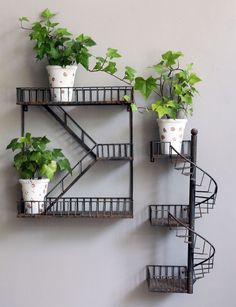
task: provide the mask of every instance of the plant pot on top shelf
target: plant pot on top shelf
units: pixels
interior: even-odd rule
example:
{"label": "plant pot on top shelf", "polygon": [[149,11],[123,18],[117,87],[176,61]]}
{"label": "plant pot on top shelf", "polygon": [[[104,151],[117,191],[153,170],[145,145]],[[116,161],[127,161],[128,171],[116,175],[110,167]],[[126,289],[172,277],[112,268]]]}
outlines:
{"label": "plant pot on top shelf", "polygon": [[46,9],[41,13],[40,20],[35,22],[29,27],[24,26],[24,23],[29,21],[27,17],[20,17],[21,28],[28,31],[30,39],[35,42],[34,49],[36,53],[36,59],[39,60],[47,59],[48,63],[47,69],[49,76],[49,82],[51,93],[51,100],[54,102],[70,102],[73,98],[73,88],[77,67],[80,63],[87,71],[89,68],[89,59],[91,55],[88,49],[96,44],[91,37],[81,34],[74,38],[70,32],[65,28],[60,28],[58,23],[56,23],[52,20],[55,14]]}
{"label": "plant pot on top shelf", "polygon": [[58,65],[49,65],[46,67],[48,72],[49,82],[51,94],[51,100],[55,102],[68,102],[72,101],[73,95],[73,89],[75,77],[77,69],[77,65],[73,65],[62,67]]}
{"label": "plant pot on top shelf", "polygon": [[45,197],[47,193],[48,184],[54,177],[57,171],[65,171],[71,172],[70,162],[65,157],[61,149],[48,150],[47,145],[50,141],[45,136],[41,137],[31,137],[31,133],[26,133],[25,136],[11,140],[7,148],[12,150],[13,152],[18,151],[14,158],[14,167],[19,171],[21,179],[19,181],[22,186],[22,193],[24,204],[24,214],[40,214],[44,212],[46,208]]}

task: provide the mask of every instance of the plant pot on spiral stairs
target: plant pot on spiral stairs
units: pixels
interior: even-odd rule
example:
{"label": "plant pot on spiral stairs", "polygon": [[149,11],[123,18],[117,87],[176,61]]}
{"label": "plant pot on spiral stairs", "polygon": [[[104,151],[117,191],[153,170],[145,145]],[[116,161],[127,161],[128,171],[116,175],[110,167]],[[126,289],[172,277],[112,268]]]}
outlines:
{"label": "plant pot on spiral stairs", "polygon": [[14,167],[19,171],[20,175],[19,181],[22,187],[22,194],[25,208],[24,213],[29,214],[40,214],[44,212],[46,208],[45,197],[47,193],[48,183],[54,178],[56,171],[65,171],[63,170],[71,171],[70,163],[65,157],[61,149],[55,149],[49,150],[46,145],[50,142],[45,136],[41,137],[31,137],[31,133],[26,133],[25,136],[18,138],[14,138],[7,147],[7,149],[11,149],[13,152],[18,151],[14,157]]}
{"label": "plant pot on spiral stairs", "polygon": [[194,85],[202,80],[192,70],[193,64],[187,64],[185,68],[179,68],[179,58],[184,55],[181,52],[168,51],[163,54],[160,62],[152,67],[154,68],[158,76],[157,80],[153,78],[155,85],[152,89],[158,96],[158,100],[151,104],[151,108],[157,115],[158,119],[157,119],[159,130],[159,135],[160,139],[163,143],[161,145],[162,154],[174,154],[181,153],[181,150],[185,127],[187,123],[187,117],[193,113],[193,98],[197,92],[197,91]]}
{"label": "plant pot on spiral stairs", "polygon": [[[160,139],[163,143],[161,145],[161,153],[164,154],[174,154],[181,153],[181,149],[182,145],[184,131],[187,123],[187,119],[157,119],[158,126]],[[172,145],[175,150],[170,149],[170,144]]]}
{"label": "plant pot on spiral stairs", "polygon": [[24,23],[29,21],[27,17],[20,17],[21,28],[25,30],[29,31],[30,40],[34,41],[35,43],[34,49],[36,53],[36,59],[39,60],[47,59],[49,65],[47,67],[51,96],[51,100],[55,102],[70,102],[73,98],[73,90],[74,82],[78,65],[81,64],[87,71],[89,67],[89,59],[91,55],[88,49],[96,44],[92,38],[83,34],[81,34],[75,38],[73,38],[72,34],[65,28],[58,27],[59,23],[51,21],[55,15],[48,9],[46,9],[41,13],[40,20],[33,23],[31,27],[24,26]]}

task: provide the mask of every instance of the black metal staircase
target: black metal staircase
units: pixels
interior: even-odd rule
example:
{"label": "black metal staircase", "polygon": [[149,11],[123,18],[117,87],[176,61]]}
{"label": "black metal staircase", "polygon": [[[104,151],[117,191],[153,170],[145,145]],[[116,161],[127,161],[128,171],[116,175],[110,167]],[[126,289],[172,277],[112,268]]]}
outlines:
{"label": "black metal staircase", "polygon": [[209,241],[195,231],[195,219],[200,218],[214,208],[218,189],[216,181],[206,172],[201,168],[196,165],[197,141],[197,130],[192,128],[192,134],[191,141],[183,141],[181,153],[177,152],[173,146],[169,143],[155,141],[151,142],[151,162],[161,156],[164,158],[162,154],[164,146],[168,146],[170,154],[168,158],[172,161],[174,168],[183,174],[190,177],[189,196],[189,204],[149,205],[150,223],[154,226],[167,226],[176,229],[176,236],[183,239],[188,246],[187,266],[147,265],[147,278],[149,290],[156,292],[168,292],[193,293],[193,285],[195,281],[204,277],[208,274],[213,267],[214,262],[215,248]]}
{"label": "black metal staircase", "polygon": [[[68,216],[91,217],[109,217],[111,212],[114,217],[133,217],[133,122],[132,113],[130,107],[122,97],[128,94],[133,98],[133,89],[130,87],[87,87],[85,88],[73,88],[74,99],[70,102],[52,102],[50,95],[50,90],[45,88],[17,88],[17,104],[22,105],[22,135],[24,135],[24,125],[25,117],[24,113],[28,110],[28,106],[42,106],[73,138],[83,149],[85,152],[81,159],[73,166],[71,172],[66,173],[62,179],[48,191],[43,205],[45,210],[39,215],[46,216],[60,216],[64,215]],[[103,106],[108,105],[122,105],[126,107],[129,113],[130,143],[106,144],[97,144],[95,140],[85,131],[63,107],[71,105],[99,105]],[[96,162],[102,160],[120,160],[129,161],[130,165],[130,188],[129,197],[111,198],[108,197],[99,198],[77,197],[73,198],[63,197],[70,189]],[[18,206],[18,210],[19,216],[27,216],[23,201]],[[69,201],[76,198],[76,206],[70,206]],[[88,198],[91,205],[79,207],[79,203],[86,204]],[[62,210],[60,213],[55,208]],[[85,212],[81,211],[84,208]],[[106,200],[104,206],[104,199]],[[99,212],[99,214],[94,213]],[[32,216],[32,214],[27,215]]]}

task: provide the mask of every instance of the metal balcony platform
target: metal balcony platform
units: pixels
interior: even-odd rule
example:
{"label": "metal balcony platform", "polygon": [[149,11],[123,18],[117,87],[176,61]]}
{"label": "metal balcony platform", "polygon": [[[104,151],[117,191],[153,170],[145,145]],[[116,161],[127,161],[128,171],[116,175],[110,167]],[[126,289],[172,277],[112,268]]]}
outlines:
{"label": "metal balcony platform", "polygon": [[162,265],[150,265],[148,266],[147,267],[147,276],[148,288],[150,292],[154,292],[175,293],[187,293],[187,267],[185,266]]}
{"label": "metal balcony platform", "polygon": [[187,225],[188,227],[189,221],[189,214],[188,205],[177,204],[169,205],[163,205],[159,204],[161,205],[150,205],[149,208],[149,219],[152,226],[158,226],[177,227],[181,225],[174,220],[174,219],[170,218],[170,214],[171,214],[183,224]]}
{"label": "metal balcony platform", "polygon": [[[30,218],[58,217],[66,217],[89,218],[133,218],[133,202],[130,198],[114,197],[72,197],[70,198],[62,198],[56,201],[50,209],[50,205],[57,199],[55,198],[49,198],[42,202],[29,201],[27,202],[22,201],[18,202],[18,217],[25,218],[25,217]],[[39,213],[34,213],[37,211]]]}
{"label": "metal balcony platform", "polygon": [[[86,106],[95,105],[130,105],[131,101],[128,103],[124,98],[125,95],[129,96],[132,100],[133,94],[133,88],[129,86],[109,86],[103,87],[99,86],[95,87],[59,87],[55,88],[43,87],[21,87],[17,88],[17,104],[20,105],[45,106],[43,105],[54,106],[54,105],[61,106],[69,106],[82,105]],[[61,92],[61,97],[60,101],[54,101],[52,97],[55,90],[59,98]],[[62,97],[65,97],[65,92],[68,93],[68,97],[65,102]]]}

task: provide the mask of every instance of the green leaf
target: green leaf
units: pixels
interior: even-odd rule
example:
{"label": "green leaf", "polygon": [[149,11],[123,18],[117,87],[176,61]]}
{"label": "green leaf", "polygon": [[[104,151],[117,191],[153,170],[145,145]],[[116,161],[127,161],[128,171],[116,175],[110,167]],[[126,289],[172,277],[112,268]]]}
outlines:
{"label": "green leaf", "polygon": [[57,163],[61,171],[68,170],[66,171],[71,171],[71,168],[70,163],[68,159],[61,159],[63,160],[59,160]]}
{"label": "green leaf", "polygon": [[64,157],[64,154],[63,154],[61,149],[53,149],[52,153],[53,159],[58,159],[56,158]]}
{"label": "green leaf", "polygon": [[117,70],[116,65],[116,63],[114,62],[110,62],[112,61],[108,62],[108,65],[102,70],[109,73],[113,75]]}
{"label": "green leaf", "polygon": [[121,57],[121,55],[119,54],[117,49],[112,48],[108,48],[106,54],[106,56],[110,58],[110,59],[117,58]]}
{"label": "green leaf", "polygon": [[166,106],[160,105],[159,105],[155,107],[152,105],[153,112],[154,111],[158,113],[158,117],[161,118],[165,116],[166,115],[168,115],[169,111],[168,113],[168,108]]}
{"label": "green leaf", "polygon": [[192,104],[192,96],[191,95],[187,93],[188,94],[182,95],[180,95],[181,101],[182,101],[188,104]]}
{"label": "green leaf", "polygon": [[44,176],[46,177],[51,181],[53,178],[57,169],[57,165],[56,161],[51,161],[51,163],[47,164],[43,164],[39,172],[39,175],[43,177]]}
{"label": "green leaf", "polygon": [[140,92],[144,97],[146,100],[149,97],[153,90],[155,90],[157,86],[156,82],[156,78],[155,80],[152,76],[145,80],[144,78],[140,77],[135,78],[135,84],[134,88]]}
{"label": "green leaf", "polygon": [[95,58],[97,59],[97,60],[103,63],[104,61],[105,63],[105,58],[99,56]]}
{"label": "green leaf", "polygon": [[131,97],[127,95],[124,95],[123,98],[126,102],[130,102]]}
{"label": "green leaf", "polygon": [[7,146],[6,149],[12,149],[13,153],[16,149],[21,149],[23,148],[23,144],[18,142],[18,140],[19,139],[15,138],[12,140],[11,141]]}
{"label": "green leaf", "polygon": [[65,28],[58,28],[55,32],[56,35],[61,36],[71,36],[72,34]]}
{"label": "green leaf", "polygon": [[97,62],[94,67],[93,70],[101,70],[102,66],[102,63],[101,62]]}
{"label": "green leaf", "polygon": [[52,13],[47,7],[41,14],[42,17],[49,19],[56,15],[57,14]]}
{"label": "green leaf", "polygon": [[137,105],[135,103],[131,103],[130,105],[132,112],[134,112],[138,111]]}
{"label": "green leaf", "polygon": [[168,97],[163,97],[162,100],[159,100],[152,104],[151,107],[153,111],[157,112],[159,118],[161,118],[165,116],[167,116],[171,118],[176,119],[178,107],[178,104],[173,100],[169,100]]}
{"label": "green leaf", "polygon": [[30,161],[32,161],[39,162],[42,156],[41,152],[36,151],[32,151],[30,154],[29,159],[30,157]]}
{"label": "green leaf", "polygon": [[29,19],[25,16],[23,16],[19,18],[19,21],[23,22],[24,21],[29,22]]}
{"label": "green leaf", "polygon": [[96,42],[90,37],[83,34],[80,35],[75,39],[79,42],[84,44],[85,46],[90,47],[91,47],[96,45]]}
{"label": "green leaf", "polygon": [[32,179],[34,178],[34,174],[31,170],[27,169],[22,169],[20,173],[20,177],[23,179]]}
{"label": "green leaf", "polygon": [[177,118],[177,112],[178,110],[177,109],[169,108],[168,109],[168,114],[167,114],[170,118],[175,119]]}
{"label": "green leaf", "polygon": [[88,51],[86,49],[82,49],[80,54],[77,58],[76,56],[76,61],[78,65],[80,63],[87,71],[89,67],[89,59],[91,56],[90,52],[89,54]]}
{"label": "green leaf", "polygon": [[161,75],[165,74],[169,72],[169,69],[164,65],[164,61],[161,61],[161,62],[155,65],[153,65],[154,70],[159,74]]}
{"label": "green leaf", "polygon": [[30,133],[26,133],[25,136],[19,138],[19,142],[23,144],[30,144],[31,134]]}
{"label": "green leaf", "polygon": [[186,69],[187,71],[191,71],[193,67],[193,63],[190,63],[186,65]]}
{"label": "green leaf", "polygon": [[46,146],[50,141],[48,140],[46,136],[42,137],[32,137],[32,145],[34,149],[39,150],[43,150],[41,151],[45,150]]}
{"label": "green leaf", "polygon": [[175,64],[176,64],[176,60],[180,57],[183,56],[183,53],[180,51],[175,52],[170,50],[166,52],[167,53],[162,54],[162,58],[165,62],[167,66],[171,66]]}
{"label": "green leaf", "polygon": [[60,53],[58,49],[57,49],[53,46],[51,44],[50,50],[48,52],[49,56],[54,59],[58,59],[60,57]]}
{"label": "green leaf", "polygon": [[193,85],[201,81],[202,81],[195,73],[191,73],[189,77],[189,84],[192,85]]}
{"label": "green leaf", "polygon": [[135,69],[129,66],[126,66],[125,69],[125,74],[124,79],[128,80],[132,82],[134,80],[136,71]]}
{"label": "green leaf", "polygon": [[27,161],[27,156],[23,153],[22,152],[18,153],[16,156],[15,154],[14,160],[14,164],[17,170],[21,170],[20,169],[23,163]]}
{"label": "green leaf", "polygon": [[178,84],[175,84],[174,87],[175,92],[177,95],[181,95],[183,90],[182,86]]}

